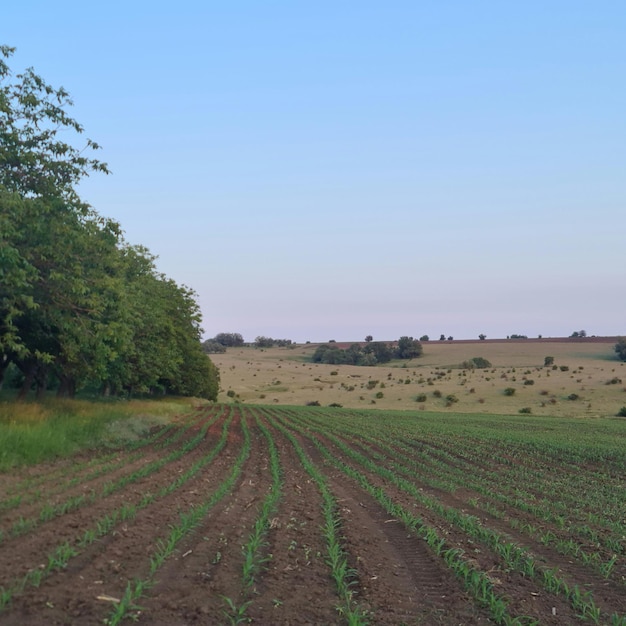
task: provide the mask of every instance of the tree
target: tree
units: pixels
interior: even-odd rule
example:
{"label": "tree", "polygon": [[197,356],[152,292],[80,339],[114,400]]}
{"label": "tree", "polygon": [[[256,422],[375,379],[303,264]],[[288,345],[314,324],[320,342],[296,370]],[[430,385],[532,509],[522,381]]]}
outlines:
{"label": "tree", "polygon": [[371,335],[367,335],[365,338],[365,342],[369,343],[369,342],[373,341],[373,336]]}
{"label": "tree", "polygon": [[412,337],[404,336],[398,339],[395,354],[397,358],[404,359],[409,359],[416,358],[422,355],[423,349],[420,342]]}
{"label": "tree", "polygon": [[484,333],[480,333],[482,334],[479,334],[479,339],[482,341],[486,339],[486,335]]}
{"label": "tree", "polygon": [[16,49],[3,44],[0,48],[0,112],[2,119],[0,126],[0,185],[10,192],[16,192],[23,197],[61,197],[68,204],[76,208],[86,209],[76,193],[75,185],[92,171],[108,173],[107,165],[96,159],[85,156],[85,150],[99,150],[99,145],[87,138],[82,147],[76,147],[69,142],[70,136],[83,134],[83,127],[67,113],[66,109],[74,104],[66,90],[50,86],[30,68],[15,76],[15,82],[10,82],[12,75],[7,62]]}
{"label": "tree", "polygon": [[614,348],[617,354],[619,359],[626,361],[626,338],[620,337]]}
{"label": "tree", "polygon": [[214,337],[214,341],[221,344],[226,347],[238,347],[243,346],[244,340],[241,334],[237,333],[219,333]]}
{"label": "tree", "polygon": [[367,345],[368,350],[375,358],[377,363],[383,363],[387,362],[391,360],[393,356],[393,352],[391,348],[388,343],[382,342],[373,342]]}
{"label": "tree", "polygon": [[75,185],[92,171],[108,172],[105,164],[85,156],[85,151],[99,147],[89,140],[79,149],[68,143],[74,135],[82,133],[82,127],[65,112],[72,103],[66,91],[48,86],[31,68],[12,81],[7,61],[14,49],[0,45],[0,383],[10,363],[20,370],[24,382],[19,397],[24,397],[34,385],[40,393],[54,383],[59,395],[73,395],[81,385],[101,385],[104,393],[161,391],[216,399],[219,380],[217,371],[201,347],[200,313],[194,292],[155,272],[154,259],[144,248],[125,246],[118,223],[101,216],[78,198]]}
{"label": "tree", "polygon": [[445,341],[446,338],[444,334],[441,334],[439,340],[441,341]]}
{"label": "tree", "polygon": [[419,338],[420,342],[427,342],[429,341],[429,337],[428,335],[424,335]]}
{"label": "tree", "polygon": [[226,352],[226,348],[221,344],[218,343],[212,339],[208,339],[202,343],[202,347],[205,353],[209,354],[212,353],[222,353]]}
{"label": "tree", "polygon": [[585,338],[587,334],[585,330],[581,330],[579,331],[574,331],[570,336],[570,338]]}

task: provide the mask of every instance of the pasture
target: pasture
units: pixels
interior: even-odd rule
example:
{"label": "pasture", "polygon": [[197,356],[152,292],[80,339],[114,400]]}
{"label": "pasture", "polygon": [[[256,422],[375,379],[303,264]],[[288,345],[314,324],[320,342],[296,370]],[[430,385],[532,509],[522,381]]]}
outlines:
{"label": "pasture", "polygon": [[[619,361],[613,349],[616,340],[587,338],[579,341],[539,340],[424,342],[424,356],[410,361],[397,361],[374,367],[316,364],[309,361],[317,346],[307,344],[284,348],[259,349],[252,347],[230,348],[223,354],[210,355],[220,370],[221,381],[219,401],[289,405],[301,405],[316,401],[325,406],[336,402],[344,407],[505,414],[516,414],[523,408],[536,415],[601,417],[615,415],[626,403],[626,363]],[[492,364],[491,368],[470,370],[459,365],[475,357],[485,358]],[[545,356],[554,357],[554,366],[544,367]],[[505,389],[514,389],[512,395],[506,395]]]}

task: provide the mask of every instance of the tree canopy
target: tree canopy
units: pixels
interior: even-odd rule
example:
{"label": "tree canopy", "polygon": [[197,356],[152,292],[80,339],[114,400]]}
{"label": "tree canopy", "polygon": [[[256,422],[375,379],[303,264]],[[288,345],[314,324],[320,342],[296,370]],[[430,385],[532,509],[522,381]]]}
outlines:
{"label": "tree canopy", "polygon": [[355,343],[344,349],[333,343],[319,345],[312,357],[312,362],[331,364],[342,364],[371,366],[388,362],[393,359],[410,359],[422,356],[423,348],[420,342],[412,337],[402,336],[394,345],[384,342],[368,342],[364,345]]}
{"label": "tree canopy", "polygon": [[98,386],[105,393],[171,393],[216,399],[219,374],[201,347],[200,313],[194,292],[157,272],[154,258],[143,246],[132,247],[124,241],[119,223],[100,215],[80,199],[75,185],[92,172],[108,172],[107,165],[84,154],[99,147],[89,139],[79,148],[69,142],[84,130],[65,110],[72,104],[67,91],[51,87],[31,69],[13,77],[7,62],[14,49],[0,45],[0,385],[9,366],[18,371],[23,398],[33,386],[40,393],[53,386],[59,395],[73,395],[81,386]]}

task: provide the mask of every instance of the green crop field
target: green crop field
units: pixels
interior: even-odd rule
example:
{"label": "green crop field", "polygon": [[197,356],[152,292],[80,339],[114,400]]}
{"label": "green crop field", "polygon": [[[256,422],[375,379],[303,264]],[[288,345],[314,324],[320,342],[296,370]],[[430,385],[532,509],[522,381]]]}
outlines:
{"label": "green crop field", "polygon": [[417,410],[403,411],[232,403],[201,406],[120,445],[3,474],[0,486],[0,623],[17,624],[289,624],[626,624],[626,421],[618,418],[572,418]]}

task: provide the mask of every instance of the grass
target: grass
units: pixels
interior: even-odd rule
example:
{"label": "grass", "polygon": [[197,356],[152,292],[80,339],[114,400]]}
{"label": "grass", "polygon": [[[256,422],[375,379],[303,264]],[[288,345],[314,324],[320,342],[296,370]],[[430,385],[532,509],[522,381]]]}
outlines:
{"label": "grass", "polygon": [[164,401],[153,401],[135,400],[125,402],[46,399],[42,402],[0,402],[0,472],[19,466],[34,464],[70,456],[84,449],[106,446],[116,446],[143,436],[153,426],[167,422],[174,415],[189,409],[190,400]]}
{"label": "grass", "polygon": [[[531,410],[532,415],[574,417],[615,417],[626,401],[626,363],[618,362],[614,349],[614,340],[543,341],[425,342],[423,357],[406,362],[398,361],[374,367],[310,363],[310,359],[317,346],[313,344],[259,350],[252,347],[229,348],[225,353],[211,356],[220,370],[222,387],[219,401],[232,402],[225,394],[229,389],[236,393],[237,402],[257,404],[303,405],[316,400],[322,407],[335,403],[350,408],[369,408],[373,397],[369,385],[377,381],[385,384],[384,397],[375,399],[377,409],[415,411],[416,397],[426,393],[425,410],[450,413],[452,404],[446,401],[447,396],[457,397],[453,410],[458,412],[518,415],[520,409]],[[463,369],[461,363],[477,357],[487,359],[493,366],[486,369]],[[554,357],[555,368],[543,366],[546,355]],[[514,396],[504,396],[505,388],[514,388]],[[578,402],[566,400],[573,392],[579,396]],[[613,379],[623,380],[624,384],[606,384]]]}

